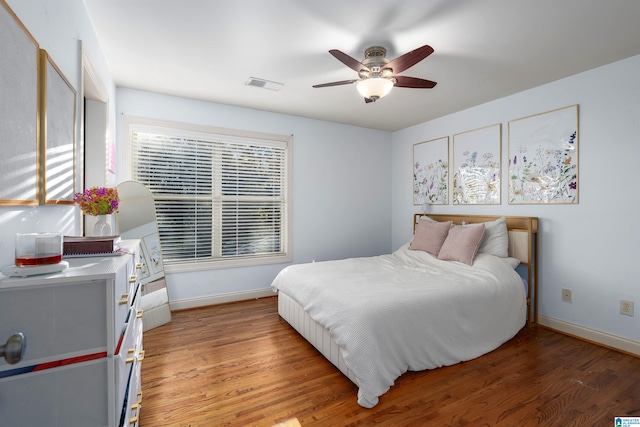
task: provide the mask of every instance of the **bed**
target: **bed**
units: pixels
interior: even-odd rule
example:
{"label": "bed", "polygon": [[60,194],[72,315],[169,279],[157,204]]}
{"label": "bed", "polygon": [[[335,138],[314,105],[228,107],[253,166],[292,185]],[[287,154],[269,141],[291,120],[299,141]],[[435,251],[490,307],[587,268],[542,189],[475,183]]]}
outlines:
{"label": "bed", "polygon": [[538,220],[534,217],[459,215],[416,215],[413,219],[415,233],[412,241],[387,255],[293,265],[284,268],[273,281],[272,287],[278,294],[278,313],[285,320],[358,387],[358,405],[367,408],[375,407],[381,397],[404,372],[431,369],[473,359],[491,351],[510,339],[524,326],[537,322],[536,294],[537,290],[537,240]]}

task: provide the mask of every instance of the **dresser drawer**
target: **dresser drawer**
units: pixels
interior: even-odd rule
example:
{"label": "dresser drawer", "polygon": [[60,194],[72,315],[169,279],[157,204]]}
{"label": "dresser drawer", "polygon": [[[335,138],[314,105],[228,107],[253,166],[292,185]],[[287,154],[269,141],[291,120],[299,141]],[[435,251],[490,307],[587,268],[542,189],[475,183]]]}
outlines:
{"label": "dresser drawer", "polygon": [[140,261],[140,257],[139,253],[135,253],[131,259],[127,266],[128,276],[130,285],[136,286],[139,281],[139,279],[141,276],[141,271],[142,265]]}
{"label": "dresser drawer", "polygon": [[141,360],[136,360],[135,363],[130,372],[130,376],[127,391],[127,398],[124,403],[120,427],[135,427],[139,425],[140,413],[142,409],[142,402],[141,379],[140,375],[141,367]]}
{"label": "dresser drawer", "polygon": [[142,268],[142,264],[141,260],[140,253],[136,252],[132,258],[132,263],[130,269],[130,275],[134,275],[138,277],[141,277]]}
{"label": "dresser drawer", "polygon": [[107,357],[97,360],[0,379],[0,424],[4,427],[91,427],[108,425],[108,394],[106,384],[108,375]]}
{"label": "dresser drawer", "polygon": [[115,378],[116,402],[120,408],[125,398],[132,367],[137,364],[144,356],[142,348],[142,320],[140,315],[132,308],[130,317],[125,330],[123,339],[118,352],[114,357],[115,373]]}
{"label": "dresser drawer", "polygon": [[136,277],[129,274],[128,270],[123,269],[117,273],[115,285],[114,287],[115,291],[114,299],[115,327],[114,333],[116,342],[117,341],[131,309],[139,298],[139,285]]}
{"label": "dresser drawer", "polygon": [[0,358],[0,371],[41,363],[59,360],[69,357],[107,350],[107,337],[104,332],[107,328],[107,320],[105,300],[106,296],[106,285],[104,281],[86,281],[70,284],[42,287],[10,288],[0,290],[0,341],[4,342],[12,333],[21,332],[26,336],[27,345],[22,361],[17,364],[9,365],[5,362],[4,358]]}

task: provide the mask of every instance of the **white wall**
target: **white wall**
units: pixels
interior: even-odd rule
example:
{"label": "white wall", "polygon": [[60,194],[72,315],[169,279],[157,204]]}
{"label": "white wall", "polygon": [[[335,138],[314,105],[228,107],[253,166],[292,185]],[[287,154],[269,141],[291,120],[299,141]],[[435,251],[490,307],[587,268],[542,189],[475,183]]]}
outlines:
{"label": "white wall", "polygon": [[[80,42],[81,40],[103,82],[106,86],[112,99],[115,95],[115,88],[106,62],[84,4],[83,0],[7,0],[8,4],[43,49],[47,51],[78,93],[80,93],[82,72]],[[68,205],[51,205],[47,206],[18,207],[0,207],[0,266],[12,265],[14,261],[14,237],[16,232],[33,232],[58,231],[71,235],[80,233],[80,224],[81,216],[77,207]],[[81,115],[82,97],[77,95],[77,105],[76,152],[79,153],[82,139],[81,126]],[[79,192],[82,187],[80,180],[80,162],[78,162],[76,188]],[[5,144],[15,143],[11,141],[0,140],[0,148]],[[115,108],[111,114],[111,121],[115,124]]]}
{"label": "white wall", "polygon": [[[391,245],[391,188],[390,175],[391,137],[390,133],[279,114],[174,97],[129,89],[117,89],[117,116],[137,116],[219,127],[293,136],[293,262],[297,263],[360,256],[376,255],[388,252]],[[269,291],[270,282],[285,265],[278,264],[246,268],[220,269],[187,273],[168,273],[167,280],[172,308],[199,305],[250,295],[256,290]],[[118,155],[120,164],[129,153],[120,148]],[[121,167],[118,182],[130,178]],[[122,123],[119,119],[118,142],[122,141]]]}
{"label": "white wall", "polygon": [[[477,213],[538,216],[541,220],[540,247],[540,315],[553,325],[605,343],[608,337],[623,337],[636,345],[640,340],[640,230],[635,172],[640,156],[640,83],[640,56],[635,57],[416,126],[392,134],[282,115],[122,89],[118,91],[118,114],[137,115],[263,132],[294,134],[294,262],[379,254],[397,248],[411,237],[411,215],[420,208],[412,205],[412,144],[497,123],[503,123],[503,167],[507,167],[506,132],[508,120],[579,103],[579,205],[508,205],[503,177],[502,206],[434,206],[434,213]],[[77,90],[81,82],[79,40],[83,42],[112,100],[116,94],[110,74],[82,0],[7,0],[9,4],[42,47],[46,49]],[[282,264],[244,269],[228,269],[169,276],[172,300],[199,301],[220,295],[266,289]],[[13,264],[15,232],[58,230],[70,235],[79,232],[78,208],[67,206],[38,206],[34,207],[0,207],[0,266]],[[630,299],[636,301],[636,317],[619,316],[619,299]],[[566,287],[573,290],[573,303],[562,303],[559,290]],[[109,120],[115,124],[115,105],[112,101]],[[78,125],[77,144],[81,143],[81,130]],[[120,134],[107,136],[120,141]]]}
{"label": "white wall", "polygon": [[[420,207],[412,205],[412,150],[415,143],[458,133],[502,122],[503,133],[502,146],[502,206],[432,206],[432,213],[455,213],[538,216],[540,220],[539,313],[549,325],[602,342],[614,337],[622,337],[633,341],[631,351],[637,351],[640,338],[640,225],[638,214],[640,203],[636,175],[640,159],[640,55],[631,58],[397,132],[393,134],[392,197],[392,247],[396,248],[410,239],[412,231],[412,214],[420,211]],[[508,165],[508,121],[573,104],[579,104],[579,203],[575,205],[508,205],[506,178]],[[628,299],[636,301],[636,317],[619,315],[619,299]],[[573,290],[573,303],[561,302],[561,288]]]}

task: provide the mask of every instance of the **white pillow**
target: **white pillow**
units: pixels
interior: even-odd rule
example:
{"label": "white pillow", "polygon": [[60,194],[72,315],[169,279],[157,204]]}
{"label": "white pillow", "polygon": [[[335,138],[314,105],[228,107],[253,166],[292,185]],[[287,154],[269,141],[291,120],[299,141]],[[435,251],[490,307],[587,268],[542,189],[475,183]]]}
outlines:
{"label": "white pillow", "polygon": [[483,238],[477,253],[484,253],[493,255],[504,258],[508,256],[508,232],[506,224],[506,219],[503,217],[491,222],[485,222],[485,230]]}
{"label": "white pillow", "polygon": [[519,259],[512,257],[503,257],[505,258],[501,258],[508,266],[514,269],[515,269],[519,266],[521,262]]}

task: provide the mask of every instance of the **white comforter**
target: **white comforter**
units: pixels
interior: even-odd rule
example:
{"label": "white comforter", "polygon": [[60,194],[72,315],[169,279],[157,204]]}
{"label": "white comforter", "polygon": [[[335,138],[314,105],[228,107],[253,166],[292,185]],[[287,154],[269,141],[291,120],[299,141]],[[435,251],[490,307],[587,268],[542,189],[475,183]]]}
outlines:
{"label": "white comforter", "polygon": [[459,262],[441,261],[425,252],[409,250],[407,244],[392,254],[373,257],[293,265],[282,270],[272,283],[273,289],[286,293],[302,306],[312,319],[327,329],[341,349],[346,364],[356,377],[359,388],[358,402],[362,407],[372,408],[403,372],[425,370],[473,359],[494,349],[514,336],[526,322],[526,299],[523,285],[510,260],[484,254],[478,254],[472,267]]}

